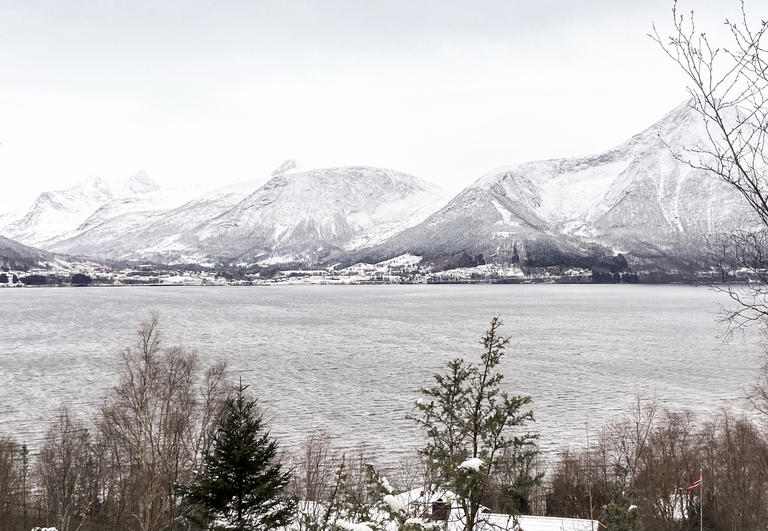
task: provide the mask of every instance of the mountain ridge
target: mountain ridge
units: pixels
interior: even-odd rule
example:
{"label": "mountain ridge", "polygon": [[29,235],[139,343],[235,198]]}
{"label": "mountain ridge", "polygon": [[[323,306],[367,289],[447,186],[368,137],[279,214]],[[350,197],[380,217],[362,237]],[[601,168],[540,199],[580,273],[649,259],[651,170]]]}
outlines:
{"label": "mountain ridge", "polygon": [[382,246],[369,252],[376,258],[408,252],[433,257],[465,251],[472,253],[483,252],[490,256],[503,256],[515,248],[526,258],[526,247],[537,241],[561,253],[581,254],[592,243],[603,245],[617,252],[641,255],[651,252],[662,255],[704,244],[708,235],[727,230],[736,219],[749,224],[754,220],[738,193],[727,184],[682,162],[673,151],[683,152],[703,142],[703,124],[686,101],[657,122],[616,147],[593,155],[528,162],[495,168],[478,179],[420,225],[404,231]]}
{"label": "mountain ridge", "polygon": [[28,209],[0,217],[3,223],[0,230],[6,236],[29,245],[45,248],[49,248],[58,242],[91,228],[107,220],[127,212],[152,211],[164,209],[180,201],[179,197],[183,198],[184,192],[161,188],[144,170],[140,170],[128,179],[112,182],[98,176],[90,176],[68,188],[42,192]]}
{"label": "mountain ridge", "polygon": [[[464,253],[505,261],[514,256],[535,264],[593,253],[595,245],[620,253],[647,258],[704,253],[708,236],[727,231],[737,222],[749,226],[755,220],[739,194],[725,183],[682,162],[691,149],[706,143],[706,132],[700,116],[685,102],[639,133],[609,150],[585,156],[524,162],[492,169],[452,198],[433,184],[395,170],[361,166],[299,170],[293,158],[286,161],[267,178],[219,188],[172,208],[149,208],[141,201],[158,191],[146,174],[136,174],[132,191],[119,199],[98,178],[89,182],[93,196],[112,195],[110,200],[93,200],[101,205],[85,217],[89,202],[77,210],[83,218],[77,228],[46,235],[43,247],[58,252],[107,258],[184,262],[215,261],[250,264],[350,262],[366,256],[377,262],[408,253],[432,259]],[[13,230],[26,242],[41,240],[42,236]],[[55,198],[42,193],[38,201],[53,203]],[[34,204],[25,217],[34,216]]]}
{"label": "mountain ridge", "polygon": [[205,261],[222,258],[251,263],[255,261],[316,261],[320,257],[349,248],[381,242],[396,232],[418,223],[448,200],[447,193],[432,184],[395,170],[367,167],[343,167],[298,171],[294,161],[287,161],[264,183],[243,197],[243,190],[229,190],[227,186],[218,193],[211,192],[170,211],[160,213],[143,223],[136,218],[119,217],[74,237],[56,243],[51,247],[58,252],[81,254],[90,249],[99,249],[101,257],[116,259],[150,259],[160,261]]}

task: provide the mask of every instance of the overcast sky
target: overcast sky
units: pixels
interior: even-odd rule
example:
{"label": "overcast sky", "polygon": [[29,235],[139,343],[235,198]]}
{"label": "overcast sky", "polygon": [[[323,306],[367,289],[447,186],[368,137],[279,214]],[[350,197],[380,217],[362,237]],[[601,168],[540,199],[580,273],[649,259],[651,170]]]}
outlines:
{"label": "overcast sky", "polygon": [[[180,187],[190,182],[217,186],[266,176],[286,158],[295,158],[302,169],[365,164],[405,171],[457,192],[494,167],[530,160],[590,154],[611,148],[656,121],[687,98],[685,78],[647,35],[655,22],[663,35],[670,35],[672,0],[188,0],[0,1],[0,212],[29,204],[42,190],[64,188],[93,174],[120,181],[143,169],[161,185]],[[725,18],[738,13],[739,0],[680,0],[681,11],[694,10],[703,27],[717,29]],[[766,11],[766,1],[747,1],[747,9]]]}

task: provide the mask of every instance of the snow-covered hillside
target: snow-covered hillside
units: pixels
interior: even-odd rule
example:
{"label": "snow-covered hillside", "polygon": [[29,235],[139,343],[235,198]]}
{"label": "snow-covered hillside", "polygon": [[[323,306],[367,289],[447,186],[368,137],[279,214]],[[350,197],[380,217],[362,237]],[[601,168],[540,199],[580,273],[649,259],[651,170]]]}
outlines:
{"label": "snow-covered hillside", "polygon": [[3,235],[25,244],[50,249],[58,242],[82,233],[116,217],[130,213],[163,211],[178,205],[200,193],[199,189],[183,190],[163,189],[143,171],[139,172],[128,180],[111,183],[100,177],[90,177],[70,188],[42,193],[25,213],[9,214],[0,219],[3,224],[0,229]]}
{"label": "snow-covered hillside", "polygon": [[22,244],[18,242],[4,237],[0,235],[0,265],[7,266],[11,264],[15,264],[19,267],[24,265],[31,266],[39,265],[48,262],[53,263],[56,259],[54,254],[46,251]]}
{"label": "snow-covered hillside", "polygon": [[139,259],[178,262],[191,262],[222,258],[247,262],[262,261],[270,262],[311,261],[332,252],[369,246],[385,241],[393,235],[422,221],[449,200],[448,194],[434,185],[400,172],[367,167],[339,168],[298,171],[293,161],[286,161],[267,182],[258,180],[226,187],[205,194],[173,210],[155,213],[142,221],[133,214],[113,217],[110,221],[52,245],[57,252],[87,254],[116,259]]}
{"label": "snow-covered hillside", "polygon": [[369,167],[330,168],[300,171],[293,160],[286,161],[267,178],[227,186],[195,197],[161,189],[142,172],[124,183],[112,185],[93,177],[70,189],[42,194],[28,212],[0,216],[2,234],[55,252],[115,259],[134,259],[173,262],[223,261],[241,263],[315,262],[325,260],[383,260],[406,253],[432,258],[466,252],[501,257],[519,256],[524,259],[532,253],[580,253],[598,243],[615,251],[647,256],[702,253],[710,235],[755,222],[740,197],[729,185],[680,161],[695,147],[707,144],[702,120],[685,102],[644,131],[616,147],[595,155],[523,163],[494,169],[450,200],[440,188],[402,172]]}
{"label": "snow-covered hillside", "polygon": [[575,248],[590,242],[598,242],[620,252],[653,253],[677,252],[681,248],[702,246],[708,235],[752,223],[751,214],[735,191],[715,177],[692,168],[676,158],[675,154],[687,156],[689,149],[705,144],[701,118],[685,102],[655,124],[614,149],[591,156],[530,162],[494,169],[459,194],[444,208],[419,225],[388,242],[380,251],[381,255],[411,252],[433,256],[466,250],[502,253],[531,241],[542,240],[557,248]]}
{"label": "snow-covered hillside", "polygon": [[382,242],[406,228],[416,225],[444,204],[448,197],[446,193],[434,185],[400,172],[370,167],[351,167],[321,169],[276,176],[228,212],[196,231],[196,235],[209,253],[222,256],[241,257],[251,260],[267,255],[274,260],[286,261],[311,259],[338,250],[359,248]]}

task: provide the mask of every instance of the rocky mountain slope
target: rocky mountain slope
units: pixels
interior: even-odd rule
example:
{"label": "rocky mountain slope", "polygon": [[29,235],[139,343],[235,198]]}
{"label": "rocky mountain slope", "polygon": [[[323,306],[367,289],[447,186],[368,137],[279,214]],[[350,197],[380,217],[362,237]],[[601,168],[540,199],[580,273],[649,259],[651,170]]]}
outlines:
{"label": "rocky mountain slope", "polygon": [[753,222],[751,214],[733,189],[712,176],[691,168],[674,156],[704,142],[702,121],[685,102],[657,123],[613,149],[592,156],[531,162],[494,169],[459,194],[442,209],[417,226],[402,233],[369,253],[378,258],[409,252],[429,256],[450,255],[461,251],[480,252],[502,257],[516,251],[526,255],[582,253],[593,241],[617,251],[642,256],[663,256],[702,248],[709,235]]}
{"label": "rocky mountain slope", "polygon": [[422,221],[446,202],[449,196],[436,186],[401,172],[366,167],[336,168],[296,171],[294,164],[283,164],[269,181],[248,195],[242,196],[243,187],[227,188],[207,194],[168,212],[159,212],[142,220],[135,215],[119,216],[68,239],[52,244],[51,249],[72,254],[90,254],[105,258],[186,262],[224,259],[251,263],[257,261],[277,262],[314,261],[323,256],[346,249],[354,249],[381,243],[397,233]]}
{"label": "rocky mountain slope", "polygon": [[26,244],[49,249],[58,242],[82,233],[111,219],[127,213],[144,212],[152,212],[167,209],[187,200],[189,196],[187,191],[163,189],[143,171],[139,172],[128,180],[111,183],[100,177],[90,177],[70,188],[42,193],[28,210],[1,218],[0,232],[6,236]]}
{"label": "rocky mountain slope", "polygon": [[446,197],[436,186],[409,175],[394,171],[365,167],[350,167],[313,170],[299,173],[278,175],[231,210],[195,231],[205,249],[218,256],[245,256],[251,259],[268,255],[274,260],[284,261],[314,259],[340,249],[355,249],[382,242],[403,229],[417,224],[442,205]]}
{"label": "rocky mountain slope", "polygon": [[153,260],[161,262],[310,263],[366,259],[375,262],[407,253],[433,258],[478,253],[504,261],[520,258],[531,263],[561,262],[563,257],[591,254],[597,244],[608,250],[651,260],[665,257],[703,254],[709,236],[755,222],[739,195],[728,185],[680,161],[692,147],[706,144],[704,128],[699,117],[685,102],[652,126],[616,147],[595,155],[523,163],[494,169],[452,199],[436,186],[398,171],[367,167],[332,168],[301,171],[289,159],[268,178],[217,189],[186,202],[173,204],[143,172],[117,187],[95,177],[71,189],[43,194],[23,216],[4,215],[4,235],[57,252],[111,259]]}

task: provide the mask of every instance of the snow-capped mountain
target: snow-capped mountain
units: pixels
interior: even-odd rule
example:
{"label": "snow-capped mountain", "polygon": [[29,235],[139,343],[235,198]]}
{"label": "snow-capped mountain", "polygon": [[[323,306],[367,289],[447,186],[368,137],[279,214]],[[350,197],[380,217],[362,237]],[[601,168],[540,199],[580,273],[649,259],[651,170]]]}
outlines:
{"label": "snow-capped mountain", "polygon": [[406,228],[417,224],[441,206],[448,198],[445,192],[430,183],[397,171],[367,167],[321,169],[289,174],[279,174],[228,212],[195,231],[196,236],[209,253],[219,256],[241,257],[251,260],[269,255],[274,260],[299,260],[312,259],[334,251],[354,249],[380,243]]}
{"label": "snow-capped mountain", "polygon": [[35,246],[43,246],[48,242],[77,229],[93,212],[113,200],[113,195],[107,182],[99,177],[91,177],[67,189],[41,193],[22,218],[2,228],[3,234],[22,243]]}
{"label": "snow-capped mountain", "polygon": [[49,249],[57,242],[83,232],[113,218],[127,213],[159,211],[176,206],[189,198],[190,192],[160,188],[144,171],[140,171],[128,180],[111,183],[100,177],[90,177],[70,188],[42,193],[24,214],[6,215],[1,221],[5,222],[0,228],[4,235],[23,243]]}
{"label": "snow-capped mountain", "polygon": [[755,222],[739,194],[716,178],[681,162],[696,146],[707,144],[703,122],[685,102],[652,126],[617,147],[595,155],[523,163],[494,169],[452,199],[436,186],[401,172],[369,167],[330,168],[300,171],[293,160],[286,161],[267,178],[229,186],[203,194],[182,204],[177,194],[175,204],[142,172],[126,183],[111,185],[95,177],[71,189],[42,194],[24,217],[7,215],[3,234],[28,244],[33,243],[52,251],[114,259],[135,259],[174,262],[198,262],[214,260],[269,263],[366,258],[376,262],[406,253],[434,258],[466,252],[501,257],[517,256],[530,262],[554,256],[583,255],[598,243],[612,250],[646,258],[703,252],[708,236]]}
{"label": "snow-capped mountain", "polygon": [[459,194],[442,209],[417,226],[402,233],[375,251],[378,257],[408,252],[435,257],[462,251],[504,254],[515,248],[541,249],[545,252],[571,252],[590,242],[597,242],[618,251],[646,255],[674,253],[683,248],[701,247],[708,235],[752,222],[752,216],[735,190],[713,176],[695,169],[677,159],[675,154],[686,156],[686,150],[705,143],[703,125],[699,116],[685,102],[655,124],[614,149],[592,156],[530,162],[494,169]]}
{"label": "snow-capped mountain", "polygon": [[137,259],[167,262],[191,262],[209,260],[199,248],[199,243],[190,232],[193,228],[202,225],[233,208],[246,197],[267,182],[265,178],[230,185],[207,192],[173,209],[144,212],[127,212],[109,219],[60,242],[53,244],[52,248],[58,252],[73,254],[81,254],[118,259]]}
{"label": "snow-capped mountain", "polygon": [[164,261],[198,261],[223,258],[247,261],[310,261],[334,251],[357,248],[383,242],[394,234],[419,223],[449,200],[447,193],[432,184],[396,171],[365,167],[339,168],[297,171],[294,161],[286,161],[266,183],[257,180],[227,187],[205,194],[173,210],[153,217],[144,223],[132,217],[120,216],[53,246],[57,251],[75,254],[95,254],[102,257],[142,259]]}
{"label": "snow-capped mountain", "polygon": [[[118,215],[53,245],[58,252],[114,257],[176,262],[191,262],[208,259],[198,251],[196,239],[188,235],[190,229],[219,216],[229,210],[268,181],[268,177],[229,185],[209,191],[173,209],[144,212],[128,212]],[[295,169],[297,165],[292,158],[284,162],[271,175]]]}

